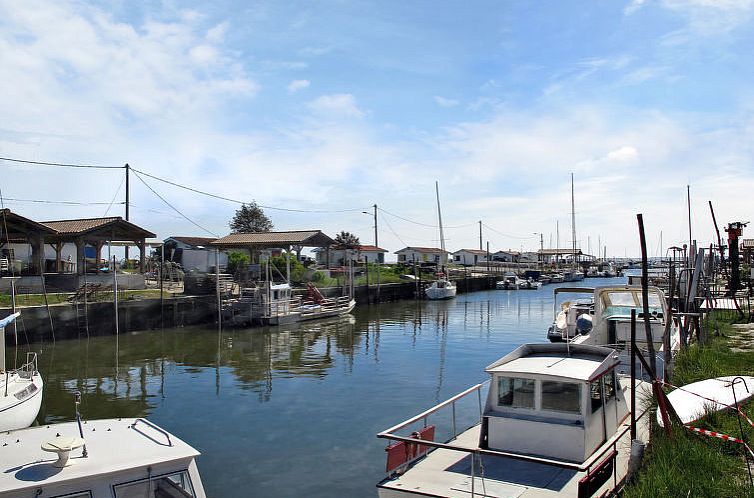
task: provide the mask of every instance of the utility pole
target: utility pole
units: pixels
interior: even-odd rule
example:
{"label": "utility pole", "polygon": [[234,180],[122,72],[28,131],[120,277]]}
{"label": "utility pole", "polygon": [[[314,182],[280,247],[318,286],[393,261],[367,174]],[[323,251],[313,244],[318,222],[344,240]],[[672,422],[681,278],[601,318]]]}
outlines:
{"label": "utility pole", "polygon": [[[380,301],[380,289],[381,285],[380,270],[381,263],[380,262],[380,255],[383,253],[377,252],[377,285],[376,302],[379,303]],[[373,206],[374,212],[374,242],[375,248],[379,249],[378,240],[378,230],[377,205],[376,202]],[[367,266],[367,278],[368,276],[368,264]]]}
{"label": "utility pole", "polygon": [[374,243],[375,247],[379,247],[378,242],[378,235],[377,214],[377,206],[376,202],[373,206],[374,212]]}
{"label": "utility pole", "polygon": [[[127,162],[124,167],[125,169],[125,220],[129,222],[130,193],[129,174],[130,166]],[[126,264],[128,264],[129,254],[129,248],[127,245],[125,248],[125,254]]]}
{"label": "utility pole", "polygon": [[482,229],[482,222],[480,219],[479,224],[479,249],[482,250],[483,250],[483,246]]}

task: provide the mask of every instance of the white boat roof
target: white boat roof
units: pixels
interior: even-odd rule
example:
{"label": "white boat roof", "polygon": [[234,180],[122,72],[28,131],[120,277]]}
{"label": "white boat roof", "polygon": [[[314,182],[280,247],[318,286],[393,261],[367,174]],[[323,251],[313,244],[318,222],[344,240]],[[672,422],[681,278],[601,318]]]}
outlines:
{"label": "white boat roof", "polygon": [[287,283],[283,283],[281,284],[276,284],[270,285],[270,289],[275,290],[285,289],[289,289],[292,287]]}
{"label": "white boat roof", "polygon": [[62,469],[55,469],[51,464],[57,460],[57,454],[41,450],[41,445],[54,440],[57,435],[79,437],[78,425],[74,422],[61,423],[0,433],[0,494],[8,492],[18,492],[25,489],[35,489],[73,480],[137,469],[172,461],[189,460],[198,456],[199,452],[180,439],[143,419],[126,418],[85,421],[81,423],[88,454],[87,458],[82,457],[82,449],[72,450],[70,458],[75,463]]}
{"label": "white boat roof", "polygon": [[486,372],[493,374],[521,374],[527,376],[555,377],[585,381],[589,381],[599,377],[619,364],[617,352],[610,348],[600,346],[576,344],[556,343],[552,344],[525,344],[487,367]]}

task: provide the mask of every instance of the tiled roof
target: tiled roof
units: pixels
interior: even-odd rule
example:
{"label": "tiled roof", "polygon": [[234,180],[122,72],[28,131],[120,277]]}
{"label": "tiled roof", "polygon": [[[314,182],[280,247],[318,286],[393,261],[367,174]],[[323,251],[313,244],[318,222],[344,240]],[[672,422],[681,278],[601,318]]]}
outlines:
{"label": "tiled roof", "polygon": [[171,236],[170,239],[189,245],[194,246],[206,246],[210,244],[217,239],[212,237],[208,237],[176,236]]}
{"label": "tiled roof", "polygon": [[396,252],[396,254],[407,251],[412,251],[422,253],[437,254],[448,253],[448,251],[444,251],[439,248],[417,247],[407,247]]}
{"label": "tiled roof", "polygon": [[488,251],[477,249],[461,249],[457,251],[454,252],[456,253],[463,252],[467,252],[473,254],[482,255],[486,255]]}
{"label": "tiled roof", "polygon": [[359,251],[366,252],[389,252],[385,249],[383,249],[373,245],[362,245],[358,247]]}
{"label": "tiled roof", "polygon": [[211,243],[212,245],[223,246],[265,246],[270,247],[286,245],[300,245],[310,247],[319,247],[329,245],[335,241],[317,229],[307,231],[293,231],[271,232],[247,233],[234,233],[218,239]]}
{"label": "tiled roof", "polygon": [[61,234],[75,234],[87,231],[104,226],[120,219],[120,217],[110,217],[106,218],[96,218],[84,219],[64,220],[46,221],[40,222],[44,225],[56,231]]}

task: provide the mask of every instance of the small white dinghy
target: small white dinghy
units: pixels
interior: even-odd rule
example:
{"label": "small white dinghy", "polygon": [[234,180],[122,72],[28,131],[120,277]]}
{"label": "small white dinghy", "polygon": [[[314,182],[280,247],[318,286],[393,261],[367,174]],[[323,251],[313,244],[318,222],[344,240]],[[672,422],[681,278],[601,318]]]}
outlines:
{"label": "small white dinghy", "polygon": [[[703,417],[706,413],[723,410],[735,405],[736,400],[739,404],[754,396],[754,377],[746,376],[727,376],[707,379],[679,387],[666,396],[683,424],[687,424]],[[660,426],[664,425],[659,409],[657,415],[657,421]]]}
{"label": "small white dinghy", "polygon": [[6,370],[5,348],[5,328],[13,322],[21,313],[16,313],[0,320],[0,432],[25,428],[31,425],[37,417],[41,406],[43,387],[43,382],[37,367],[37,358],[36,353],[32,352],[27,353],[26,362],[18,368],[11,370]]}

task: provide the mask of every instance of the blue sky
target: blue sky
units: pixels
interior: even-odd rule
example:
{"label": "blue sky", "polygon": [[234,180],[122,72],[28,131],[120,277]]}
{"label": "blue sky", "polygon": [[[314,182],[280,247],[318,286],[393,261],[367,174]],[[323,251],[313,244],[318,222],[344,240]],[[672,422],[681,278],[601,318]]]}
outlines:
{"label": "blue sky", "polygon": [[[712,200],[719,222],[752,220],[752,138],[754,126],[752,1],[690,0],[583,2],[390,2],[386,1],[252,2],[164,2],[0,1],[0,116],[0,156],[41,161],[132,166],[139,170],[220,195],[303,212],[267,209],[277,229],[322,229],[331,236],[341,230],[355,232],[365,242],[372,243],[372,220],[361,212],[378,203],[380,245],[393,252],[407,245],[438,246],[433,182],[439,179],[448,249],[478,246],[478,220],[492,249],[536,250],[542,232],[546,248],[557,244],[557,225],[562,246],[570,246],[570,173],[575,175],[578,245],[595,254],[599,239],[615,257],[639,254],[635,213],[643,213],[651,252],[657,253],[661,231],[665,246],[686,241],[686,184],[691,186],[694,237],[706,244],[714,237],[707,202]],[[123,197],[122,171],[72,170],[0,162],[0,185],[6,207],[39,220],[121,214]],[[186,235],[226,234],[236,204],[203,197],[142,177],[145,182],[194,223],[187,221],[160,200],[137,177],[131,180],[132,220],[162,236]],[[89,206],[31,203],[31,199],[98,203]]]}

